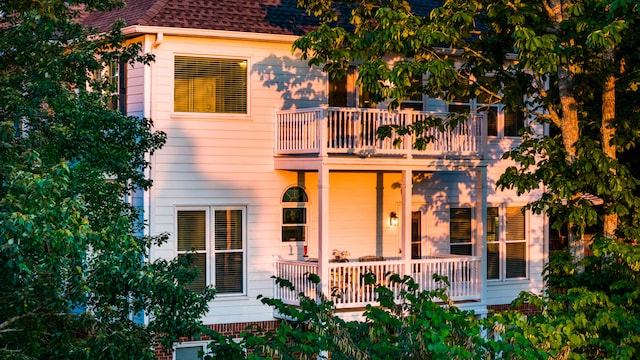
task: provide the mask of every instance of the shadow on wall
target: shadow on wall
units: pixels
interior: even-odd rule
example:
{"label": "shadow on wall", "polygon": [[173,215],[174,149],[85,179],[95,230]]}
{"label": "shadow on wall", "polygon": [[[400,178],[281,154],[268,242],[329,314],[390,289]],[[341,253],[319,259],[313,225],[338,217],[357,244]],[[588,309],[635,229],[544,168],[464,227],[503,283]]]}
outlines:
{"label": "shadow on wall", "polygon": [[258,75],[260,80],[265,88],[274,89],[279,93],[282,100],[282,110],[298,108],[314,107],[327,102],[325,87],[326,87],[326,75],[322,70],[316,67],[309,67],[305,61],[289,57],[279,57],[274,55],[270,55],[261,61],[254,64],[252,72]]}

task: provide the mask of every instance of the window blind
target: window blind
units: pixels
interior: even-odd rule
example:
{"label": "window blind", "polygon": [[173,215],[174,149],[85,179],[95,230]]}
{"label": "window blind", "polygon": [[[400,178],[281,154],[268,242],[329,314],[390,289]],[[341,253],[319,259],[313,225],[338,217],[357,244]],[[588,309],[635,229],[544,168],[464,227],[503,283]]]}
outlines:
{"label": "window blind", "polygon": [[227,59],[198,57],[176,56],[175,60],[174,87],[174,111],[181,112],[226,113],[247,113],[247,61],[243,59]]}
{"label": "window blind", "polygon": [[506,207],[506,251],[505,274],[506,278],[511,278],[526,277],[526,240],[525,217],[521,207]]}
{"label": "window blind", "polygon": [[228,293],[238,293],[243,292],[244,286],[244,262],[243,225],[242,210],[216,210],[214,218],[215,254],[215,284],[217,292],[221,294]]}
{"label": "window blind", "polygon": [[198,292],[202,290],[206,287],[206,273],[207,265],[206,242],[206,211],[202,210],[196,211],[178,211],[177,216],[177,245],[179,253],[184,253],[190,251],[195,251],[195,254],[191,254],[193,261],[190,267],[198,269],[198,277],[188,285],[189,289]]}

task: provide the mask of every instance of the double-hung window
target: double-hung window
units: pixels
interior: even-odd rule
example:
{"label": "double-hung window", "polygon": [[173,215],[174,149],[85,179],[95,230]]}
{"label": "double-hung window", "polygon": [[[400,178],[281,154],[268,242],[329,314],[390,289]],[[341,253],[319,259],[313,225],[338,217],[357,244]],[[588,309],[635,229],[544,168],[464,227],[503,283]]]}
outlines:
{"label": "double-hung window", "polygon": [[242,207],[207,207],[205,208],[181,209],[177,210],[177,240],[178,254],[192,253],[195,258],[193,266],[198,269],[198,277],[190,285],[192,290],[199,291],[208,285],[214,285],[219,295],[230,294],[244,294],[246,290],[245,270],[246,266],[246,210]]}
{"label": "double-hung window", "polygon": [[487,278],[491,280],[499,280],[527,278],[527,249],[528,245],[526,225],[526,218],[521,207],[500,206],[502,207],[491,207],[487,208],[487,225],[486,229],[487,241]]}
{"label": "double-hung window", "polygon": [[247,67],[248,61],[244,59],[216,58],[185,56],[175,56],[174,88],[174,112],[220,113],[247,114],[247,92],[248,86]]}
{"label": "double-hung window", "polygon": [[450,254],[463,255],[467,255],[469,256],[473,255],[473,248],[471,225],[471,208],[450,208]]}

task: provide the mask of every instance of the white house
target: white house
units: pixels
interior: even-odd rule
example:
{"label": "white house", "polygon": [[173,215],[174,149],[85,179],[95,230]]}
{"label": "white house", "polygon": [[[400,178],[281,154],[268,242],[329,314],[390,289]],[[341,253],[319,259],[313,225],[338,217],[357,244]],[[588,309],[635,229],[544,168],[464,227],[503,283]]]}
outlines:
{"label": "white house", "polygon": [[[126,9],[88,16],[87,23],[104,29],[118,17],[127,21],[124,31],[129,41],[141,43],[145,51],[155,54],[154,64],[121,67],[119,75],[123,82],[122,107],[128,114],[153,118],[156,129],[167,132],[168,143],[150,159],[153,188],[136,199],[144,208],[149,234],[170,233],[170,241],[152,251],[151,259],[174,257],[185,251],[196,249],[201,276],[195,288],[213,283],[219,292],[203,322],[229,334],[243,329],[248,323],[277,324],[272,309],[262,304],[256,296],[278,297],[295,305],[293,293],[275,288],[272,274],[287,278],[312,297],[315,289],[305,281],[304,272],[320,274],[322,292],[340,294],[334,299],[347,317],[375,298],[362,283],[360,274],[369,270],[381,275],[389,271],[413,276],[425,290],[433,286],[432,273],[448,276],[451,281],[450,296],[459,305],[482,314],[511,302],[521,290],[540,291],[543,285],[541,274],[548,251],[547,221],[543,216],[521,211],[521,207],[538,195],[517,196],[514,192],[496,191],[495,182],[509,163],[499,157],[520,140],[515,134],[525,119],[519,114],[506,114],[496,105],[489,113],[471,115],[470,120],[450,133],[433,132],[437,139],[424,151],[413,151],[407,138],[399,149],[374,137],[379,124],[409,122],[428,113],[445,115],[462,107],[475,108],[475,98],[452,104],[425,97],[406,102],[404,110],[393,112],[371,108],[355,87],[355,68],[345,80],[333,81],[318,68],[310,68],[292,49],[292,42],[314,22],[295,6],[296,1],[278,0],[251,2],[228,0],[207,1],[129,0]],[[184,359],[203,343],[179,343],[172,358]],[[336,261],[336,254],[349,262]]]}

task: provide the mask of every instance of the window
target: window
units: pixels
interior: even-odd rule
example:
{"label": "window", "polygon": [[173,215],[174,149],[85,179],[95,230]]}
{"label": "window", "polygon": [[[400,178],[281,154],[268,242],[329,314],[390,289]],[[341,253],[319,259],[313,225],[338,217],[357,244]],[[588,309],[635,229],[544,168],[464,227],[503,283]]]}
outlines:
{"label": "window", "polygon": [[247,114],[247,59],[227,59],[198,57],[176,56],[175,61],[174,96],[174,111],[179,112],[224,113]]}
{"label": "window", "polygon": [[282,200],[283,205],[282,214],[282,241],[306,241],[307,217],[307,206],[308,198],[306,193],[302,187],[294,186],[287,189],[284,194]]}
{"label": "window", "polygon": [[328,105],[332,107],[349,107],[374,108],[375,104],[372,100],[370,94],[362,91],[357,85],[357,68],[354,66],[349,66],[345,75],[338,77],[333,74],[329,74]]}
{"label": "window", "polygon": [[104,90],[106,95],[109,95],[107,106],[107,108],[120,111],[122,114],[126,114],[126,63],[123,62],[111,61],[101,70],[93,72],[92,79],[94,81],[100,82],[100,88]]}
{"label": "window", "polygon": [[504,279],[525,278],[527,275],[527,243],[525,215],[522,211],[522,207],[504,207],[489,207],[487,210],[487,278],[495,280]]}
{"label": "window", "polygon": [[209,341],[195,341],[191,342],[187,342],[174,345],[173,354],[173,360],[206,360],[213,359],[213,356],[207,346],[209,343]]}
{"label": "window", "polygon": [[519,131],[525,127],[525,119],[524,112],[520,111],[511,111],[506,109],[503,105],[492,103],[487,95],[472,99],[463,99],[459,98],[448,104],[448,112],[453,113],[466,113],[474,111],[481,113],[485,113],[487,117],[487,135],[498,137],[514,137],[519,136]]}
{"label": "window", "polygon": [[450,208],[450,254],[465,255],[471,256],[473,252],[472,246],[471,229],[471,208]]}
{"label": "window", "polygon": [[424,105],[422,87],[423,80],[422,79],[422,75],[419,75],[411,79],[412,90],[413,92],[409,97],[409,98],[401,101],[400,106],[401,109],[411,109],[419,111],[423,111]]}
{"label": "window", "polygon": [[199,269],[199,276],[189,285],[193,291],[200,291],[210,284],[214,285],[218,294],[243,294],[245,290],[245,281],[244,277],[246,257],[245,224],[245,212],[243,208],[234,207],[230,208],[214,208],[190,209],[182,209],[177,211],[177,238],[178,254],[184,254],[190,251],[194,253],[195,259],[193,266]]}

